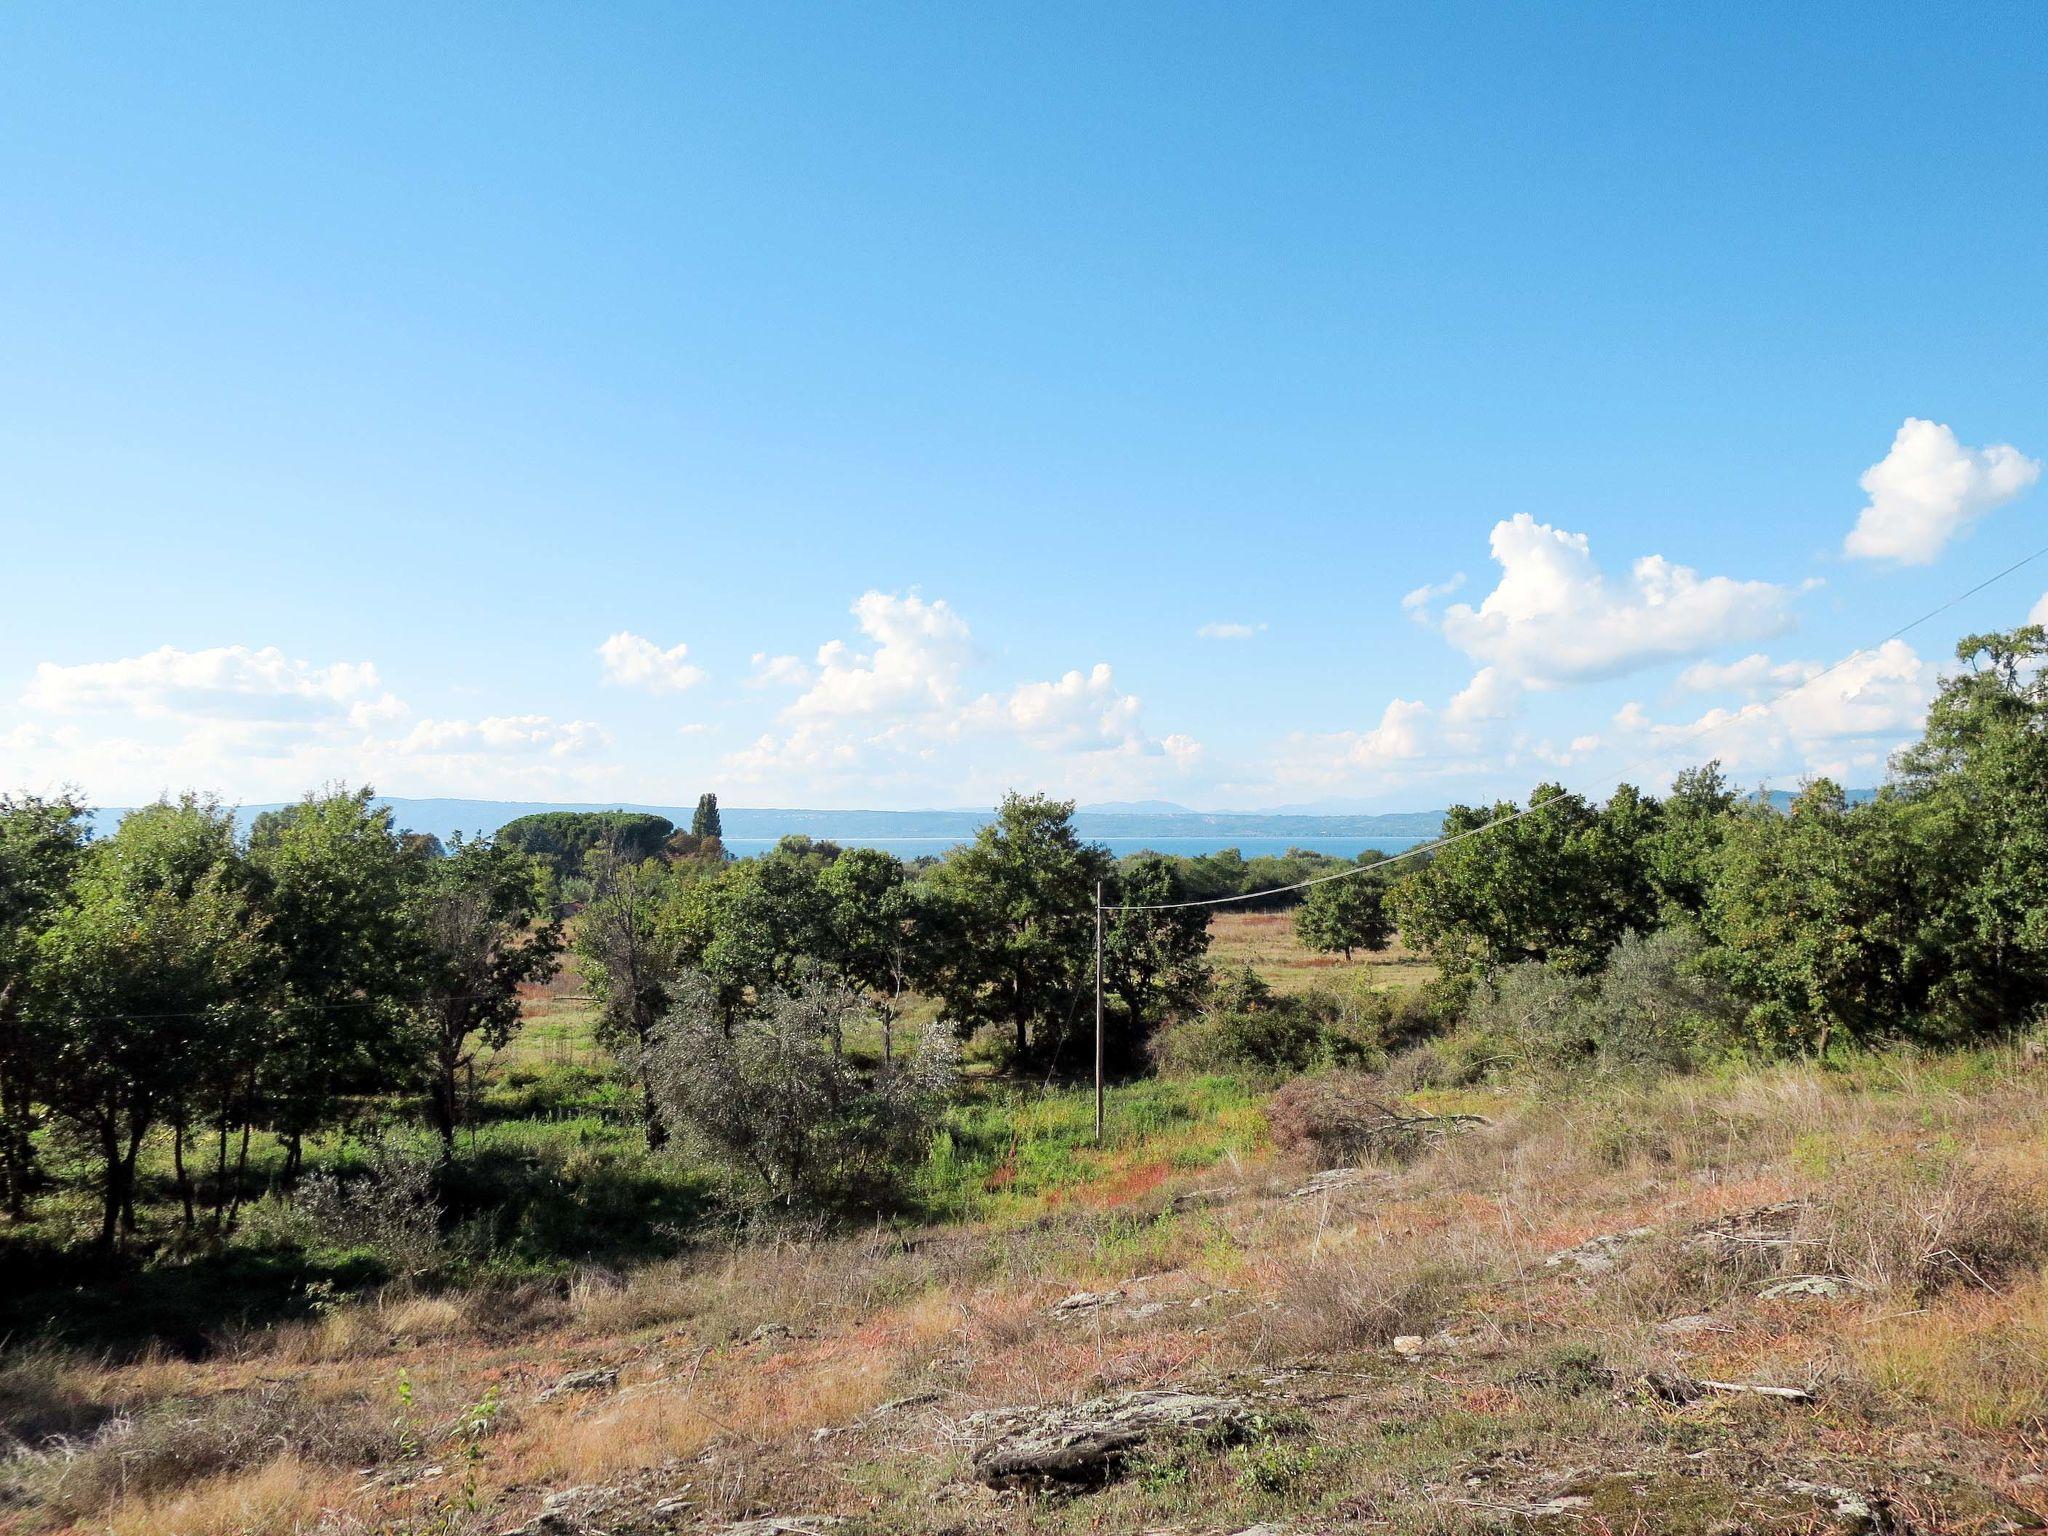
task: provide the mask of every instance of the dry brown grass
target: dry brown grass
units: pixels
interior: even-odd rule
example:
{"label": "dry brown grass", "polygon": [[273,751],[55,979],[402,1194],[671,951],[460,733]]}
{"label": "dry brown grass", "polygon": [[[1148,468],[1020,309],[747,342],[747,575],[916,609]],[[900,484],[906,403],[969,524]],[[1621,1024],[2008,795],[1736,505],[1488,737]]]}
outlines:
{"label": "dry brown grass", "polygon": [[[1420,1108],[1483,1111],[1494,1123],[1326,1198],[1283,1200],[1301,1176],[1283,1162],[1175,1174],[1111,1210],[1075,1204],[1015,1225],[758,1241],[622,1274],[591,1270],[552,1286],[437,1296],[397,1292],[302,1327],[243,1338],[211,1361],[103,1365],[54,1354],[15,1356],[0,1376],[0,1405],[14,1424],[74,1439],[13,1463],[17,1525],[131,1533],[458,1528],[422,1468],[459,1459],[481,1531],[529,1517],[543,1491],[578,1483],[684,1492],[688,1521],[826,1507],[905,1534],[1239,1527],[1264,1519],[1443,1531],[1503,1528],[1499,1508],[1578,1488],[1595,1501],[1585,1529],[1705,1531],[1740,1503],[1768,1530],[1815,1521],[1784,1479],[1895,1487],[1923,1532],[1979,1530],[2030,1508],[2022,1475],[2048,1444],[2048,1289],[2042,1133],[2048,1077],[2013,1073],[1962,1093],[1938,1062],[1845,1079],[1802,1068],[1676,1081],[1546,1104],[1491,1090],[1420,1094]],[[1009,1506],[963,1482],[955,1423],[972,1411],[1150,1386],[1248,1384],[1313,1427],[1228,1454],[1160,1464],[1087,1499]],[[1674,1406],[1629,1385],[1642,1370],[1813,1387],[1815,1408],[1714,1398]],[[1791,1199],[1807,1202],[1783,1246],[1701,1244],[1700,1228]],[[1605,1273],[1545,1267],[1544,1256],[1587,1236],[1650,1227]],[[1869,1287],[1838,1299],[1759,1300],[1771,1278],[1826,1269]],[[617,1392],[536,1400],[564,1372],[599,1363],[620,1369]],[[1068,1291],[1117,1287],[1124,1302],[1072,1316],[1049,1310]],[[1419,1362],[1394,1358],[1393,1337],[1445,1333],[1459,1342]],[[1172,1197],[1201,1182],[1220,1194],[1176,1213]],[[1655,1325],[1696,1312],[1712,1326],[1674,1335]],[[402,1435],[393,1391],[402,1371],[413,1396]],[[926,1406],[876,1415],[911,1395]]]}

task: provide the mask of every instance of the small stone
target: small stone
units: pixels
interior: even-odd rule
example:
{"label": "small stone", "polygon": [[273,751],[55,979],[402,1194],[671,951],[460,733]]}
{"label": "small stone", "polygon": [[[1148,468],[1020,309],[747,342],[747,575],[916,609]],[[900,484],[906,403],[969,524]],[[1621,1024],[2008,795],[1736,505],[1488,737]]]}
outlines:
{"label": "small stone", "polygon": [[746,1344],[758,1344],[792,1336],[792,1331],[787,1325],[777,1322],[769,1322],[759,1326],[749,1334],[742,1342]]}
{"label": "small stone", "polygon": [[620,1371],[615,1367],[601,1367],[568,1373],[539,1395],[539,1401],[547,1401],[567,1395],[610,1390],[616,1386]]}
{"label": "small stone", "polygon": [[1095,1399],[1076,1406],[1057,1405],[974,1416],[961,1427],[976,1435],[994,1432],[973,1454],[972,1465],[978,1480],[995,1487],[1054,1482],[1100,1482],[1118,1474],[1131,1457],[1151,1442],[1197,1433],[1218,1444],[1241,1440],[1251,1432],[1254,1416],[1248,1405],[1236,1399],[1165,1389]]}
{"label": "small stone", "polygon": [[1760,1299],[1789,1299],[1806,1298],[1839,1299],[1867,1288],[1848,1277],[1833,1275],[1810,1275],[1796,1277],[1769,1285],[1759,1292]]}
{"label": "small stone", "polygon": [[1102,1292],[1081,1291],[1067,1296],[1048,1309],[1052,1315],[1061,1316],[1097,1309],[1114,1303],[1122,1299],[1124,1293],[1120,1288]]}
{"label": "small stone", "polygon": [[1545,1266],[1551,1268],[1570,1268],[1582,1273],[1603,1273],[1614,1268],[1620,1252],[1634,1242],[1654,1234],[1654,1227],[1642,1226],[1615,1233],[1600,1235],[1551,1255],[1544,1260]]}
{"label": "small stone", "polygon": [[1727,1332],[1732,1331],[1727,1325],[1719,1323],[1709,1314],[1700,1313],[1680,1316],[1657,1323],[1653,1331],[1668,1337],[1681,1337],[1704,1332]]}
{"label": "small stone", "polygon": [[1427,1350],[1427,1340],[1421,1335],[1399,1335],[1392,1340],[1392,1348],[1397,1354],[1410,1358],[1421,1357]]}

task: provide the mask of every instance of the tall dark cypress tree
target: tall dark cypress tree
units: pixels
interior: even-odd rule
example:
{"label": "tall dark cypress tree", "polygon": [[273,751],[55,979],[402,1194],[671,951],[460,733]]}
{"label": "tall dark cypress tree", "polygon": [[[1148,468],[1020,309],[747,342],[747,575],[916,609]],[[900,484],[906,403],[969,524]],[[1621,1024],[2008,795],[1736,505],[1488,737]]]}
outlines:
{"label": "tall dark cypress tree", "polygon": [[691,832],[694,837],[716,839],[722,838],[721,820],[715,793],[701,794],[692,819]]}

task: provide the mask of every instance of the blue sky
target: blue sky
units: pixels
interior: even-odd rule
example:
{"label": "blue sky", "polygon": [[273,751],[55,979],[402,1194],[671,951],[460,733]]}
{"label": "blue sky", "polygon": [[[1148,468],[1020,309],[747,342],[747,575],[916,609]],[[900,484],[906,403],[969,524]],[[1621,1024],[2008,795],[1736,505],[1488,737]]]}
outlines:
{"label": "blue sky", "polygon": [[2048,38],[2033,7],[1570,7],[25,6],[0,11],[0,785],[74,785],[111,804],[193,784],[260,801],[342,777],[394,793],[849,806],[979,805],[1012,786],[1209,806],[1426,806],[1722,756],[1747,780],[1826,770],[1868,784],[1915,722],[1957,632],[2020,622],[2048,587],[2046,560],[1882,652],[1857,649],[2046,541]]}

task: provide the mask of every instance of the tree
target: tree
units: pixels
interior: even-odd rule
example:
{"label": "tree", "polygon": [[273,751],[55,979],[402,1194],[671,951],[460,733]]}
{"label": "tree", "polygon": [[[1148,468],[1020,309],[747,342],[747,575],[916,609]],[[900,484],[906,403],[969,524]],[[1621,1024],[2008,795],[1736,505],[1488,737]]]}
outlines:
{"label": "tree", "polygon": [[934,1030],[919,1050],[887,1072],[869,1073],[850,1063],[838,1044],[861,1004],[848,988],[821,973],[811,973],[789,991],[773,993],[732,1020],[712,983],[696,973],[684,976],[654,1043],[652,1080],[664,1117],[738,1182],[781,1205],[870,1206],[885,1198],[902,1170],[926,1153],[955,1073],[951,1046]]}
{"label": "tree", "polygon": [[658,856],[675,830],[673,823],[656,814],[617,810],[598,812],[542,812],[519,817],[499,828],[493,841],[503,846],[542,859],[558,883],[583,872],[592,850],[608,847],[617,858],[635,862]]}
{"label": "tree", "polygon": [[693,814],[690,831],[693,836],[701,840],[722,840],[722,825],[716,793],[706,792],[700,796]]}
{"label": "tree", "polygon": [[1558,964],[1582,974],[1595,970],[1623,933],[1654,924],[1655,900],[1645,861],[1645,846],[1656,824],[1655,803],[1624,785],[1603,811],[1554,784],[1544,784],[1531,795],[1532,811],[1522,815],[1511,801],[1484,808],[1454,806],[1446,815],[1442,833],[1450,839],[1496,822],[1488,831],[1450,843],[1395,886],[1394,898],[1402,936],[1450,972],[1532,961]]}
{"label": "tree", "polygon": [[600,1004],[600,1038],[627,1069],[640,1090],[644,1131],[649,1147],[659,1147],[667,1141],[667,1129],[650,1086],[650,1052],[657,1023],[672,1003],[671,991],[682,969],[678,931],[669,910],[674,898],[676,877],[658,859],[632,859],[613,845],[594,850],[586,864],[592,880],[592,897],[581,914],[576,941],[583,979]]}
{"label": "tree", "polygon": [[1908,808],[1893,796],[1851,808],[1839,786],[1824,778],[1809,785],[1782,816],[1763,802],[1745,806],[1728,827],[1706,915],[1707,930],[1718,943],[1713,966],[1748,1005],[1747,1026],[1753,1044],[1766,1051],[1809,1050],[1824,1053],[1837,1035],[1864,1042],[1901,1029],[1924,1007],[1941,959],[1922,920],[1927,910],[1926,869],[1914,846]]}
{"label": "tree", "polygon": [[1705,909],[1714,878],[1719,854],[1737,798],[1721,771],[1718,760],[1679,772],[1662,804],[1658,824],[1644,842],[1644,860],[1661,921],[1698,917]]}
{"label": "tree", "polygon": [[26,1217],[28,1196],[37,1176],[32,1136],[36,1125],[36,1080],[39,1052],[34,1049],[23,1013],[41,936],[66,901],[86,844],[89,814],[75,798],[65,794],[54,798],[0,796],[0,1202],[14,1220]]}
{"label": "tree", "polygon": [[183,1176],[182,1132],[191,1095],[207,1078],[209,1053],[242,1054],[232,1040],[249,1022],[235,1002],[269,960],[234,842],[232,816],[216,804],[189,796],[175,804],[163,802],[128,814],[112,837],[93,846],[74,883],[70,901],[39,941],[36,1009],[45,1067],[41,1084],[52,1106],[97,1154],[102,1169],[100,1247],[112,1248],[119,1230],[134,1231],[136,1162],[151,1127],[168,1118],[178,1128],[179,1173],[191,1217],[190,1189]]}
{"label": "tree", "polygon": [[1175,905],[1189,900],[1179,861],[1156,853],[1140,853],[1123,860],[1105,889],[1104,904],[1114,909],[1105,915],[1103,962],[1105,1001],[1105,1060],[1124,1070],[1143,1060],[1150,1037],[1169,1013],[1194,1006],[1208,990],[1209,909]]}
{"label": "tree", "polygon": [[1296,910],[1293,927],[1297,938],[1308,948],[1319,953],[1341,952],[1348,962],[1357,948],[1377,953],[1386,948],[1394,932],[1394,923],[1385,900],[1385,885],[1372,875],[1327,880],[1310,888],[1303,904]]}
{"label": "tree", "polygon": [[345,1094],[389,1082],[408,1071],[408,1006],[415,996],[421,957],[419,935],[409,920],[411,892],[431,864],[425,855],[405,850],[388,809],[375,804],[372,789],[336,786],[259,820],[248,845],[258,898],[279,958],[273,1037],[261,1054],[252,1091],[287,1144],[286,1178],[297,1175],[304,1135],[332,1118]]}
{"label": "tree", "polygon": [[1011,793],[972,842],[954,853],[929,876],[935,902],[934,932],[953,936],[939,945],[932,982],[949,1016],[964,1033],[984,1025],[1008,1031],[1018,1064],[1054,1050],[1070,1031],[1089,983],[1095,886],[1112,872],[1109,857],[1100,847],[1082,843],[1072,826],[1073,803]]}
{"label": "tree", "polygon": [[413,898],[413,921],[423,947],[420,984],[414,1007],[427,1067],[429,1119],[451,1154],[459,1115],[458,1083],[480,1048],[504,1046],[520,1023],[520,986],[547,981],[558,972],[563,944],[561,924],[552,919],[545,868],[536,860],[487,840],[465,842],[458,836],[447,856],[431,867]]}

